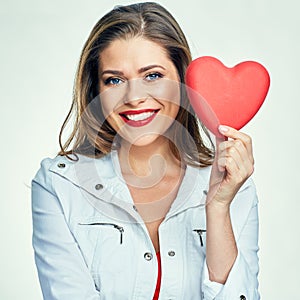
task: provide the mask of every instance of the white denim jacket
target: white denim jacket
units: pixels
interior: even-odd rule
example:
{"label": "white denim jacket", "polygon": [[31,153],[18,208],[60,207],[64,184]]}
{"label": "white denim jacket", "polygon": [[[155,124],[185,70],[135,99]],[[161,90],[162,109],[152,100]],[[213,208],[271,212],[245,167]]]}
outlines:
{"label": "white denim jacket", "polygon": [[[94,159],[79,155],[79,160],[75,162],[61,156],[44,159],[32,183],[33,244],[37,268],[44,299],[49,300],[152,300],[156,286],[158,269],[157,257],[146,227],[135,207],[126,184],[122,177],[117,152],[113,150],[110,154],[100,159]],[[252,179],[246,181],[231,204],[231,218],[238,249],[238,256],[224,285],[210,281],[206,264],[205,204],[205,191],[207,187],[211,168],[196,168],[188,166],[176,198],[159,228],[159,235],[162,275],[159,299],[168,300],[180,299],[184,300],[213,299],[224,300],[259,299],[257,275],[258,271],[258,220],[256,191]]]}

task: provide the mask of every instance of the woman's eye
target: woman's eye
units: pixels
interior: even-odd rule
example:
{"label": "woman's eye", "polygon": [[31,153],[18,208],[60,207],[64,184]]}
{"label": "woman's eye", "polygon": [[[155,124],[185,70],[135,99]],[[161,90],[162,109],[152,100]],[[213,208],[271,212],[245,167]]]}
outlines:
{"label": "woman's eye", "polygon": [[162,78],[163,76],[161,73],[157,72],[153,73],[151,73],[146,76],[146,80],[151,81],[153,81],[159,78]]}
{"label": "woman's eye", "polygon": [[123,81],[119,78],[113,77],[109,77],[111,78],[108,78],[104,81],[105,85],[118,85],[122,83]]}

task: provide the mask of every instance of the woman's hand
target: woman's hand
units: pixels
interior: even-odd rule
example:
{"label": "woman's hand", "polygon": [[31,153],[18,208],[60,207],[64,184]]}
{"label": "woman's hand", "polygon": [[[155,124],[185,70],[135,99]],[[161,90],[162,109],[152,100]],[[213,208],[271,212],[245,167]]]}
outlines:
{"label": "woman's hand", "polygon": [[223,135],[230,139],[226,140],[217,138],[216,143],[216,154],[212,169],[207,197],[207,204],[215,203],[223,205],[228,207],[236,194],[245,181],[250,177],[254,170],[254,162],[252,148],[252,142],[250,136],[249,136],[230,127],[221,125],[219,130]]}

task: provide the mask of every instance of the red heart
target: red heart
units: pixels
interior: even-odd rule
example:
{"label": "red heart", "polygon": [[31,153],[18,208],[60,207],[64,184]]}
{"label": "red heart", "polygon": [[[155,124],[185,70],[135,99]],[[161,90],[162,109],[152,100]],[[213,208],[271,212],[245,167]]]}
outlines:
{"label": "red heart", "polygon": [[193,60],[188,67],[186,73],[186,82],[188,95],[192,106],[202,123],[213,133],[220,138],[221,136],[218,130],[219,124],[227,125],[239,130],[251,120],[257,112],[263,103],[267,94],[270,83],[270,78],[267,70],[259,63],[252,61],[248,61],[240,63],[232,68],[228,68],[216,58],[205,56]]}

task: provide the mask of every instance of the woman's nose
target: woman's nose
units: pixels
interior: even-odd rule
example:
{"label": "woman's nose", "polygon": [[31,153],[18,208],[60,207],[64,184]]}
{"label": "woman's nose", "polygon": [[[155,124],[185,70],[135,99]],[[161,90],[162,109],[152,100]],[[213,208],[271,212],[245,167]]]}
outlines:
{"label": "woman's nose", "polygon": [[146,88],[143,84],[142,79],[132,79],[127,82],[126,92],[125,93],[123,101],[126,104],[137,104],[143,102],[147,99],[148,95],[147,94]]}

